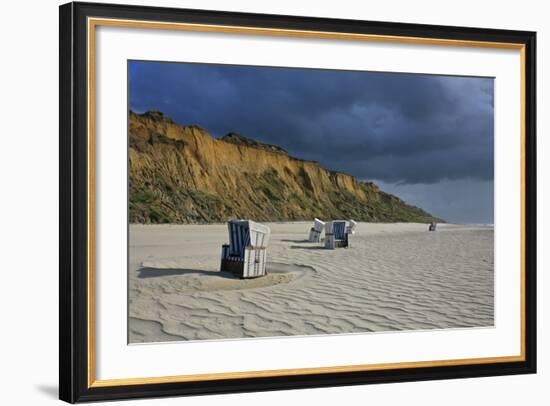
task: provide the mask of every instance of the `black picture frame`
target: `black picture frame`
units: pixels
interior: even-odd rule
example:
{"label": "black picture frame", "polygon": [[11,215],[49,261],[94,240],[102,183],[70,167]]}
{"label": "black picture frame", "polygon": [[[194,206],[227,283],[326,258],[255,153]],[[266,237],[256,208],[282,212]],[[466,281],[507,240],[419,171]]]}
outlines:
{"label": "black picture frame", "polygon": [[[60,205],[59,300],[60,333],[59,351],[60,355],[59,398],[68,402],[77,402],[152,397],[244,392],[411,381],[536,373],[536,82],[536,32],[333,19],[151,7],[85,3],[68,3],[60,7],[60,31],[59,35],[60,63],[60,99],[59,112],[60,134]],[[153,383],[96,387],[90,384],[89,372],[89,288],[87,275],[88,259],[88,221],[87,212],[90,199],[87,187],[87,128],[88,124],[87,91],[87,20],[90,17],[200,24],[338,33],[344,33],[417,38],[516,44],[524,49],[524,197],[524,242],[524,360],[509,362],[481,363],[348,372],[342,372],[181,382]]]}

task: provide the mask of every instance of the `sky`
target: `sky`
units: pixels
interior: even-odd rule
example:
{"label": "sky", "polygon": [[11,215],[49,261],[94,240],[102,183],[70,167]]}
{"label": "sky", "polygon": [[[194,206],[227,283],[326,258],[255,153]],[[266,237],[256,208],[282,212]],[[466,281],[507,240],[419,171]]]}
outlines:
{"label": "sky", "polygon": [[150,110],[159,110],[181,125],[200,125],[216,138],[232,132],[286,149],[293,157],[318,161],[326,168],[351,174],[361,180],[375,182],[384,190],[445,220],[456,223],[493,223],[494,153],[494,78],[465,77],[400,73],[244,66],[208,64],[129,61],[129,104],[131,110],[140,113]]}

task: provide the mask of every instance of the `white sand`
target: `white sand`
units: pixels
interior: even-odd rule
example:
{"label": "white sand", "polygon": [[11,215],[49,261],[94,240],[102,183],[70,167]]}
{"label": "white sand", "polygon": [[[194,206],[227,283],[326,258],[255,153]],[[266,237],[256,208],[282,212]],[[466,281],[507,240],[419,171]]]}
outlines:
{"label": "white sand", "polygon": [[428,232],[426,224],[382,224],[360,223],[349,249],[325,250],[321,244],[305,242],[310,223],[275,223],[270,225],[272,232],[268,253],[268,276],[251,280],[240,280],[219,271],[221,244],[228,242],[226,225],[131,225],[130,230],[129,293],[129,337],[131,343],[164,341],[295,335],[332,334],[378,331],[492,326],[494,318],[493,226],[460,226],[439,224],[437,232]]}

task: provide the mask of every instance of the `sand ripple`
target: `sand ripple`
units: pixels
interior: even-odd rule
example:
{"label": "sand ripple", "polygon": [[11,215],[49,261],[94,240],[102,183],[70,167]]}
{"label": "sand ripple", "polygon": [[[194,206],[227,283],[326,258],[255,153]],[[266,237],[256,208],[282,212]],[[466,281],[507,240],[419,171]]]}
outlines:
{"label": "sand ripple", "polygon": [[493,227],[441,226],[436,233],[427,233],[424,225],[404,224],[360,224],[351,249],[326,250],[302,240],[308,225],[297,223],[271,225],[273,234],[269,249],[270,271],[268,277],[243,281],[218,272],[220,245],[227,239],[225,226],[131,226],[129,292],[130,307],[129,334],[131,342],[140,342],[321,334],[334,334],[377,331],[493,326],[494,315]]}

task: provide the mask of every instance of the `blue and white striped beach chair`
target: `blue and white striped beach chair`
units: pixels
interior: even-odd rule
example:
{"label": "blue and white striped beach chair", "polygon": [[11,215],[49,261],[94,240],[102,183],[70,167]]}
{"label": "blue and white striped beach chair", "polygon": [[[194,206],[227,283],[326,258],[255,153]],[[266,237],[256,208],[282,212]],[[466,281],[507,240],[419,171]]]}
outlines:
{"label": "blue and white striped beach chair", "polygon": [[270,229],[266,226],[250,220],[231,220],[228,222],[229,244],[222,245],[221,271],[231,272],[242,278],[250,278],[266,275],[266,252],[270,234]]}
{"label": "blue and white striped beach chair", "polygon": [[326,223],[325,238],[325,248],[333,249],[340,247],[350,247],[350,234],[348,223],[344,220],[334,220]]}
{"label": "blue and white striped beach chair", "polygon": [[309,238],[308,237],[309,242],[320,242],[321,238],[321,234],[324,229],[326,223],[317,218],[315,218],[314,221],[313,227],[310,229]]}

